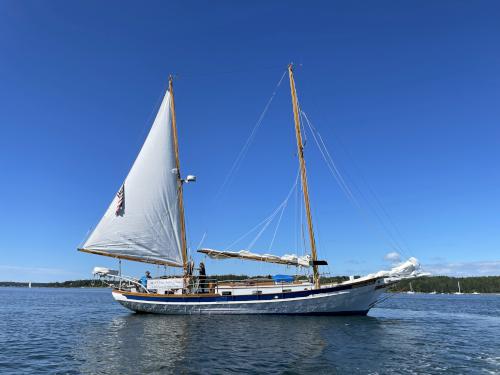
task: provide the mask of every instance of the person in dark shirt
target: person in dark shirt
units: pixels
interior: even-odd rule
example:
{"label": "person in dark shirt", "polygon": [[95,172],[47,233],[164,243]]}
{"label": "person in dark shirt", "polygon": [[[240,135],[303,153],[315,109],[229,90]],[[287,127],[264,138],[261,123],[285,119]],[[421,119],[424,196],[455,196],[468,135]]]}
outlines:
{"label": "person in dark shirt", "polygon": [[184,276],[184,283],[186,290],[187,293],[191,293],[193,285],[193,273],[195,264],[193,260],[191,259],[187,264],[186,274]]}
{"label": "person in dark shirt", "polygon": [[206,275],[205,266],[203,262],[200,262],[199,267],[199,284],[200,292],[202,293],[206,293],[207,283],[206,279]]}

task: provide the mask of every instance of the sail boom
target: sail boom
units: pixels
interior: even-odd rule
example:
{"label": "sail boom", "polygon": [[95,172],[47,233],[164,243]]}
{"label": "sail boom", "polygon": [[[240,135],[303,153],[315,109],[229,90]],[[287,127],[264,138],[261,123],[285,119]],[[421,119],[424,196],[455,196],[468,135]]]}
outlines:
{"label": "sail boom", "polygon": [[292,266],[309,267],[310,265],[310,258],[308,255],[300,257],[296,255],[288,255],[280,256],[269,254],[257,254],[246,250],[234,251],[224,251],[204,248],[196,251],[205,254],[214,259],[222,259],[235,258],[245,260],[259,261],[263,262],[279,264]]}
{"label": "sail boom", "polygon": [[128,255],[117,254],[109,253],[103,251],[86,249],[84,248],[79,248],[76,250],[83,252],[89,253],[97,255],[105,256],[114,258],[140,262],[143,263],[162,265],[173,267],[177,267],[182,268],[184,265],[180,264],[163,260],[149,257],[136,257]]}

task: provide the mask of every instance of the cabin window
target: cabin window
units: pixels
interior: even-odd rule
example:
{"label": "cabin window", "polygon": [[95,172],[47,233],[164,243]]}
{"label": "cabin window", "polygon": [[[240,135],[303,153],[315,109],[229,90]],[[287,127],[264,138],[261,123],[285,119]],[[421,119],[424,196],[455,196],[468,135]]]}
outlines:
{"label": "cabin window", "polygon": [[253,291],[252,294],[255,295],[261,295],[262,293],[262,291],[256,290],[258,291]]}
{"label": "cabin window", "polygon": [[232,294],[232,292],[230,291],[223,291],[222,294],[222,296],[231,296]]}
{"label": "cabin window", "polygon": [[293,290],[289,289],[283,289],[282,292],[290,292]]}

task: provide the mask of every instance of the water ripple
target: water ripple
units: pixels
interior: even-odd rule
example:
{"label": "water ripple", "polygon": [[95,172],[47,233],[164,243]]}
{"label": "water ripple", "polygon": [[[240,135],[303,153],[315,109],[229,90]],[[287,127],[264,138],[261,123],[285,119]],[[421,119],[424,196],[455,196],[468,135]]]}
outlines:
{"label": "water ripple", "polygon": [[371,311],[369,317],[204,316],[165,316],[133,314],[112,301],[109,290],[79,289],[40,289],[0,288],[0,296],[3,302],[0,312],[0,374],[171,374],[261,374],[344,374],[500,374],[500,296],[397,295]]}

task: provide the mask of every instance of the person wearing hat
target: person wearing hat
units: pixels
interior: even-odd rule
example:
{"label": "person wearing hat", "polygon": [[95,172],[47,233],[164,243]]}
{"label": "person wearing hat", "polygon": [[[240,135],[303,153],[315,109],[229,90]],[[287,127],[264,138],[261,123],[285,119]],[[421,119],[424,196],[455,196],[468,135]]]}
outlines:
{"label": "person wearing hat", "polygon": [[140,282],[144,287],[145,288],[147,288],[147,280],[152,278],[149,271],[146,271],[144,276],[141,277]]}

